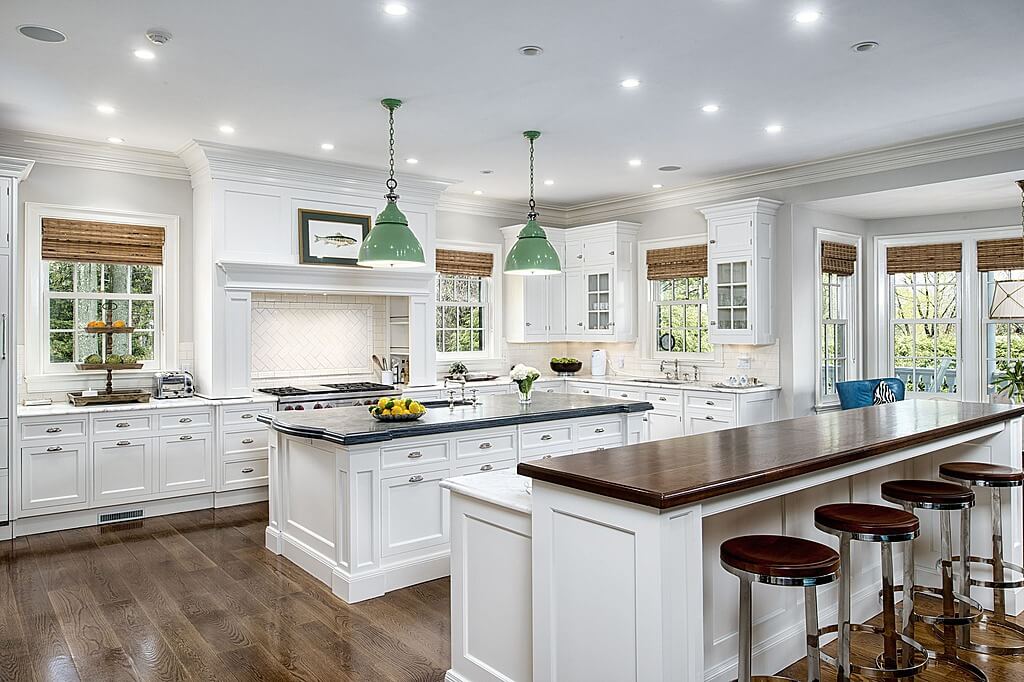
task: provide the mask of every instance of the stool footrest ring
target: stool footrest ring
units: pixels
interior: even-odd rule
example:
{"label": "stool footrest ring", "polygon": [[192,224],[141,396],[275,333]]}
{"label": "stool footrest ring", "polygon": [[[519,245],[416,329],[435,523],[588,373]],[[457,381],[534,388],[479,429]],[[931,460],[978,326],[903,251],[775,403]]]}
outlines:
{"label": "stool footrest ring", "polygon": [[992,655],[1024,655],[1024,627],[1011,621],[998,619],[987,615],[978,624],[980,630],[987,630],[997,628],[1008,632],[1013,637],[1023,643],[1011,646],[1007,645],[995,646],[980,644],[971,641],[958,645],[963,649],[978,653]]}
{"label": "stool footrest ring", "polygon": [[[964,615],[939,615],[933,616],[920,614],[915,611],[911,616],[914,621],[936,626],[962,626],[980,622],[985,614],[980,602],[954,591],[953,598],[957,607],[964,606],[968,608],[968,613]],[[914,585],[914,594],[923,594],[940,599],[944,596],[941,589],[926,586]],[[904,592],[903,585],[894,587],[894,592]]]}
{"label": "stool footrest ring", "polygon": [[[802,682],[793,678],[783,676],[767,675],[751,675],[751,682]],[[733,679],[732,682],[738,682],[738,679]]]}
{"label": "stool footrest ring", "polygon": [[[997,582],[978,579],[972,577],[969,581],[971,585],[991,589],[1006,590],[1024,588],[1024,567],[1006,561],[1002,561],[1002,569],[1019,574],[1023,577],[1019,580],[1007,581],[1006,580]],[[993,558],[972,556],[967,559],[970,564],[980,564],[990,566],[994,566],[995,562]],[[960,556],[955,556],[952,561],[957,564],[960,560]],[[937,568],[941,562],[941,560],[936,564]]]}
{"label": "stool footrest ring", "polygon": [[[913,650],[912,663],[906,667],[885,668],[878,662],[875,667],[850,664],[850,673],[874,679],[901,679],[914,677],[922,672],[928,664],[929,653],[925,647],[915,640],[900,633],[896,633],[897,638],[901,641],[903,645]],[[884,635],[884,630],[879,627],[863,624],[850,623],[851,639],[853,633],[867,633],[877,635]],[[838,668],[836,659],[823,651],[819,654],[822,661],[834,668]],[[824,635],[838,633],[838,625],[831,625],[817,631],[819,639]]]}

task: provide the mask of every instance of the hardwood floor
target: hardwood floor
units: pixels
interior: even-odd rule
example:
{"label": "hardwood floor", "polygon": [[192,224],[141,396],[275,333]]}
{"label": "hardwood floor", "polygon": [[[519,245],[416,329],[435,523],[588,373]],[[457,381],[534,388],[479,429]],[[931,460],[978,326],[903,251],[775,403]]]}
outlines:
{"label": "hardwood floor", "polygon": [[[0,680],[108,681],[123,680],[280,680],[401,682],[442,680],[449,663],[449,581],[434,581],[351,606],[334,597],[327,587],[261,547],[267,520],[265,503],[146,519],[140,522],[38,535],[0,543]],[[1024,681],[1024,657],[985,657],[963,654],[983,666],[992,682]],[[925,682],[960,680],[948,668],[935,666],[919,678]],[[784,671],[800,680],[806,669],[801,662]],[[860,641],[857,653],[863,658],[871,652],[870,642]],[[836,677],[826,668],[824,682]],[[922,642],[935,643],[925,633]]]}

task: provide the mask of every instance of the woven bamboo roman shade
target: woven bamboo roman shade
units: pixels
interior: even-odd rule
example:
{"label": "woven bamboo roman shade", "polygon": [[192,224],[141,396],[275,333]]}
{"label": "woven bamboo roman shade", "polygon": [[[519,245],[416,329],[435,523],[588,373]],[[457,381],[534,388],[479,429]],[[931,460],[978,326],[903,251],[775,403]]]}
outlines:
{"label": "woven bamboo roman shade", "polygon": [[887,274],[918,272],[961,271],[962,246],[959,242],[945,244],[929,244],[908,246],[888,247],[887,252]]}
{"label": "woven bamboo roman shade", "polygon": [[437,249],[435,254],[436,260],[436,271],[443,274],[488,277],[492,276],[494,258],[492,253],[461,251],[444,249]]}
{"label": "woven bamboo roman shade", "polygon": [[824,241],[821,244],[821,266],[822,272],[831,273],[842,276],[850,276],[854,274],[857,257],[857,245]]}
{"label": "woven bamboo roman shade", "polygon": [[164,228],[158,227],[51,218],[42,218],[42,258],[48,260],[119,264],[133,264],[159,266],[163,263]]}
{"label": "woven bamboo roman shade", "polygon": [[688,277],[707,277],[707,244],[689,246],[654,249],[647,251],[646,259],[648,280],[657,281]]}
{"label": "woven bamboo roman shade", "polygon": [[977,247],[978,271],[982,272],[1019,269],[1024,268],[1024,239],[1018,238],[978,241]]}

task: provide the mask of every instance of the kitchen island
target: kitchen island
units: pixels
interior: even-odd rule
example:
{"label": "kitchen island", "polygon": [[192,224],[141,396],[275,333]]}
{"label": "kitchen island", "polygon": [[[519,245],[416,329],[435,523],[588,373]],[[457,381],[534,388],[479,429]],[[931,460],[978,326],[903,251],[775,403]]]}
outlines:
{"label": "kitchen island", "polygon": [[[520,464],[517,472],[532,479],[531,523],[516,532],[531,534],[532,679],[556,682],[584,680],[665,681],[726,680],[736,678],[738,582],[719,565],[719,545],[728,538],[751,533],[782,533],[836,545],[833,538],[814,529],[813,510],[821,504],[850,501],[880,503],[879,484],[897,478],[936,479],[939,464],[951,460],[975,460],[1021,467],[1023,407],[922,399],[883,405]],[[762,675],[778,671],[804,656],[803,603],[790,589],[754,586],[754,670]],[[877,550],[858,548],[853,551],[853,618],[862,621],[879,612],[880,567]],[[936,515],[924,512],[916,556],[918,582],[935,585],[938,540]],[[1003,506],[1007,561],[1022,562],[1022,512],[1020,495]],[[973,519],[974,554],[990,554],[989,495],[980,491]],[[447,679],[462,682],[502,679],[463,661],[462,649],[453,644],[453,668]],[[836,622],[835,586],[818,591],[822,623]],[[452,582],[466,593],[453,595],[453,604],[473,600],[472,579],[460,577]],[[1024,608],[1024,589],[1007,593],[1007,611],[1016,614]],[[476,565],[473,556],[459,558],[459,567]],[[483,618],[465,627],[488,628]],[[522,666],[505,662],[506,669],[522,670]],[[981,603],[991,596],[977,590]],[[463,492],[474,483],[462,480]]]}
{"label": "kitchen island", "polygon": [[378,596],[395,589],[449,575],[449,495],[440,482],[452,476],[514,468],[518,463],[638,443],[646,439],[645,414],[654,407],[649,402],[602,397],[540,393],[527,405],[521,405],[516,394],[485,396],[479,405],[434,406],[419,420],[411,422],[377,422],[364,407],[279,412],[258,417],[275,432],[270,440],[269,522],[265,545],[332,587],[333,592],[349,604]]}

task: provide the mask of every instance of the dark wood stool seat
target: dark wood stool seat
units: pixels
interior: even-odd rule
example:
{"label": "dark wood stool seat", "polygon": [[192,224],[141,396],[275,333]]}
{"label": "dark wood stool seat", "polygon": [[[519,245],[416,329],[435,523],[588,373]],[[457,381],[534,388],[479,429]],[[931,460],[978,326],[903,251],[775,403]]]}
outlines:
{"label": "dark wood stool seat", "polygon": [[951,462],[940,465],[939,470],[940,478],[950,481],[959,482],[965,485],[983,487],[1017,487],[1024,486],[1024,470],[1002,465],[980,462]]}
{"label": "dark wood stool seat", "polygon": [[920,531],[920,520],[913,514],[900,509],[879,505],[855,503],[829,504],[816,508],[814,513],[815,525],[818,529],[834,534],[839,533],[849,533],[853,539],[872,542],[903,542],[917,537]]}
{"label": "dark wood stool seat", "polygon": [[970,488],[957,484],[940,481],[922,480],[897,480],[885,482],[881,486],[881,495],[884,500],[905,506],[922,509],[945,510],[960,510],[973,507],[975,502],[975,494]]}
{"label": "dark wood stool seat", "polygon": [[753,535],[733,538],[723,543],[720,550],[722,564],[767,580],[760,580],[767,583],[771,579],[818,579],[832,577],[827,582],[834,580],[839,568],[840,560],[838,553],[823,544],[800,538],[772,535]]}

